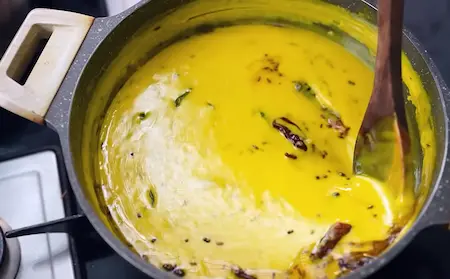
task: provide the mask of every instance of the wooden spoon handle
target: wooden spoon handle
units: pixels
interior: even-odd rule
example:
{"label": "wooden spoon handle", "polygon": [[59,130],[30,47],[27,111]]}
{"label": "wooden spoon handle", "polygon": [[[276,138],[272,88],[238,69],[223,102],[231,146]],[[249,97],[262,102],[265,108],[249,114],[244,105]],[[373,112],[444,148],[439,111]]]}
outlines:
{"label": "wooden spoon handle", "polygon": [[[378,24],[379,28],[377,54],[375,68],[375,75],[373,91],[371,97],[368,108],[361,127],[361,132],[364,134],[370,131],[377,121],[381,118],[395,115],[395,110],[394,95],[399,95],[403,94],[402,87],[401,57],[402,41],[403,18],[404,0],[378,0]],[[405,105],[400,102],[399,106]]]}

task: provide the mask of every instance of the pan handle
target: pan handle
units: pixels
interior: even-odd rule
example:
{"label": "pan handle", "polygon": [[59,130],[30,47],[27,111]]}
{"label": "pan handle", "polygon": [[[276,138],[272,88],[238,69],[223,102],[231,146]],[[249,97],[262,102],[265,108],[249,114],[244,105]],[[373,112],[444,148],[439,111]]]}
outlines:
{"label": "pan handle", "polygon": [[34,9],[28,15],[6,51],[0,62],[0,106],[18,115],[40,124],[44,124],[44,117],[70,66],[93,22],[93,17],[70,12],[45,9]]}

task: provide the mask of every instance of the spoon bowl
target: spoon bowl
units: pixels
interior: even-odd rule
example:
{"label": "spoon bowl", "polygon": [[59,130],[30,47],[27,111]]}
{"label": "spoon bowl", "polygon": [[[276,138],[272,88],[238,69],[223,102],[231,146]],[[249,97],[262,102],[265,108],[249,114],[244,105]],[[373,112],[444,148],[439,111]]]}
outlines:
{"label": "spoon bowl", "polygon": [[[406,118],[403,91],[401,64],[403,18],[404,0],[384,0],[379,2],[378,19],[379,31],[377,53],[375,65],[375,74],[374,85],[370,101],[363,120],[355,147],[353,166],[354,173],[368,175],[383,181],[395,180],[404,182],[405,176],[405,155],[408,151],[409,142],[408,129]],[[401,196],[405,183],[396,183],[394,191],[395,196]]]}

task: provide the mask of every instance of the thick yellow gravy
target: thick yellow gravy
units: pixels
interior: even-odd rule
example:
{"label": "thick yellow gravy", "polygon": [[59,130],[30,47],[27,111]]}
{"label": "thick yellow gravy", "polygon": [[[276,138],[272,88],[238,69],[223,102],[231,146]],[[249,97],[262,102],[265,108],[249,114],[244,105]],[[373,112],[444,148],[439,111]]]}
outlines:
{"label": "thick yellow gravy", "polygon": [[[192,37],[174,44],[160,52],[134,74],[117,95],[109,109],[102,128],[100,159],[100,173],[103,193],[113,219],[125,238],[137,252],[153,264],[169,270],[175,266],[187,276],[227,277],[240,276],[235,268],[241,268],[248,275],[260,278],[299,276],[318,278],[322,272],[331,278],[340,274],[339,267],[332,265],[325,271],[320,271],[303,266],[305,274],[291,272],[294,265],[314,265],[301,260],[303,251],[307,251],[324,236],[330,226],[336,222],[351,224],[353,228],[337,245],[328,257],[337,259],[351,250],[352,244],[387,239],[392,228],[413,211],[413,193],[406,192],[402,197],[395,196],[388,185],[365,176],[352,176],[351,161],[356,136],[371,93],[373,74],[371,69],[339,44],[308,30],[260,25],[223,27],[207,34]],[[273,123],[281,124],[303,139],[304,146],[295,146]],[[329,125],[330,110],[348,129],[344,135]]]}

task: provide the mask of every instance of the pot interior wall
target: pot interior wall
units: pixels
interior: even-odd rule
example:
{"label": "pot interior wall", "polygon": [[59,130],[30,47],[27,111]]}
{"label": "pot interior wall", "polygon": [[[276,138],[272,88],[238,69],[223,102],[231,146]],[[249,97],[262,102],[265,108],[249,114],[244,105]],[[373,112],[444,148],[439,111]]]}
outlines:
{"label": "pot interior wall", "polygon": [[[92,56],[81,77],[74,98],[70,114],[70,138],[74,164],[79,180],[87,197],[97,212],[103,212],[100,217],[109,228],[115,228],[109,222],[107,209],[102,203],[101,185],[97,183],[97,151],[101,146],[99,135],[104,115],[113,98],[130,76],[142,65],[165,46],[194,34],[208,32],[219,26],[258,21],[276,25],[289,24],[310,28],[320,33],[331,31],[342,34],[340,42],[369,65],[373,66],[376,35],[374,27],[369,28],[371,32],[362,32],[360,27],[374,21],[376,17],[373,9],[366,3],[359,1],[341,0],[325,1],[332,4],[317,4],[317,1],[269,0],[251,0],[247,1],[229,0],[210,1],[206,0],[186,1],[181,0],[165,1],[153,0],[145,4],[121,22],[99,46]],[[424,157],[425,150],[420,145],[420,135],[418,124],[414,121],[417,110],[412,104],[408,104],[413,142],[413,156],[415,163],[414,183],[418,199],[417,214],[429,196],[430,188],[437,179],[445,149],[445,120],[438,87],[429,67],[412,42],[405,36],[404,49],[410,61],[406,67],[412,66],[418,74],[429,97],[431,107],[416,108],[423,114],[427,115],[428,124],[434,127],[434,136],[436,140],[436,159],[432,153]],[[331,9],[347,9],[360,15],[360,17],[348,14],[337,17],[333,14],[327,15]],[[404,81],[407,86],[413,77],[404,76]],[[422,172],[425,167],[429,175],[423,177]],[[414,90],[423,90],[423,88],[414,88]]]}

